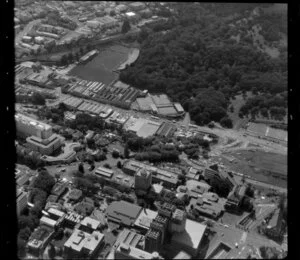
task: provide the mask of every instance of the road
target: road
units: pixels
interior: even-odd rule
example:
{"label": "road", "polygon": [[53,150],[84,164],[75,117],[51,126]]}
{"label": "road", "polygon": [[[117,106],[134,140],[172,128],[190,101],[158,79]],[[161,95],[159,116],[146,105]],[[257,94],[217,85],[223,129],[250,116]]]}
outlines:
{"label": "road", "polygon": [[15,37],[15,45],[19,44],[23,37],[24,36],[31,30],[34,25],[40,23],[41,19],[36,19],[38,20],[34,20],[30,22],[25,26],[23,30],[18,33]]}

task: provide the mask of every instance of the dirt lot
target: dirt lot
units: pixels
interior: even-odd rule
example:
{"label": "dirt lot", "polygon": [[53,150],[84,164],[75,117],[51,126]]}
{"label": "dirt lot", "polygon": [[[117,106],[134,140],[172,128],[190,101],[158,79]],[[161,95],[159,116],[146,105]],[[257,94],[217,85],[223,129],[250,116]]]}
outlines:
{"label": "dirt lot", "polygon": [[[225,153],[224,152],[224,157],[222,156],[221,162],[230,169],[239,173],[246,174],[259,181],[268,183],[276,186],[283,187],[287,187],[287,157],[280,154],[270,153],[259,151],[250,151],[243,150]],[[236,158],[231,163],[226,156],[232,157]]]}

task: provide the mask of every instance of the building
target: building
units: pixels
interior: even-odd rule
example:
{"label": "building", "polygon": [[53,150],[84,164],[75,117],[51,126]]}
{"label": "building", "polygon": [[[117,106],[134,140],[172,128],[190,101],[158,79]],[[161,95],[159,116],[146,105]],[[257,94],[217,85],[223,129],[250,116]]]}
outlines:
{"label": "building", "polygon": [[177,249],[185,251],[194,257],[198,255],[201,243],[206,231],[206,225],[201,224],[197,222],[187,219],[186,222],[184,231],[179,233],[174,233],[172,237],[171,242],[174,247],[175,245]]}
{"label": "building", "polygon": [[75,213],[77,212],[70,211],[65,215],[63,223],[66,227],[73,228],[82,221],[84,217],[82,215]]}
{"label": "building", "polygon": [[33,233],[31,235],[27,243],[26,247],[29,253],[35,256],[39,257],[48,243],[51,239],[53,237],[54,231],[51,227],[48,227],[44,225],[42,225],[35,229]]}
{"label": "building", "polygon": [[17,134],[18,134],[23,137],[34,136],[41,137],[39,138],[45,139],[49,138],[52,134],[52,127],[49,125],[38,121],[32,118],[22,114],[18,113],[15,116]]}
{"label": "building", "polygon": [[134,2],[129,4],[129,8],[134,11],[138,11],[142,10],[146,8],[146,5],[144,3],[140,2]]}
{"label": "building", "polygon": [[232,175],[231,177],[229,173],[228,173],[223,170],[219,170],[217,165],[215,164],[216,165],[212,165],[209,167],[205,168],[204,173],[204,178],[210,183],[208,184],[213,183],[216,185],[223,185],[221,186],[227,185],[228,189],[231,190],[237,185]]}
{"label": "building", "polygon": [[132,226],[136,220],[140,213],[142,209],[141,207],[125,201],[115,201],[110,204],[107,209],[106,213],[108,220],[121,224],[125,226]]}
{"label": "building", "polygon": [[132,247],[142,249],[144,249],[144,243],[145,237],[142,235],[132,230],[125,228],[119,235],[116,240],[115,245],[125,244]]}
{"label": "building", "polygon": [[108,16],[103,16],[105,17],[101,17],[96,20],[99,21],[100,26],[101,30],[104,30],[112,28],[118,25],[118,21],[112,17]]}
{"label": "building", "polygon": [[190,180],[189,179],[186,183],[186,186],[189,192],[190,197],[197,199],[198,197],[207,192],[211,189],[211,186],[206,183],[202,181]]}
{"label": "building", "polygon": [[129,246],[125,244],[120,244],[117,248],[115,252],[115,259],[154,259],[152,254],[145,251],[144,250]]}
{"label": "building", "polygon": [[64,140],[64,138],[59,135],[55,134],[52,134],[48,139],[44,139],[34,136],[27,137],[26,140],[29,147],[31,149],[45,155],[49,155],[53,153],[55,151],[60,148]]}
{"label": "building", "polygon": [[200,215],[211,218],[216,219],[224,212],[224,208],[223,204],[219,202],[218,196],[214,193],[203,193],[205,194],[199,196],[193,205],[195,210],[199,212]]}
{"label": "building", "polygon": [[49,218],[54,219],[52,220],[57,220],[64,217],[65,215],[65,213],[64,212],[54,208],[49,208],[47,212],[48,212],[49,216]]}
{"label": "building", "polygon": [[238,185],[240,186],[235,186],[233,190],[229,193],[225,206],[226,209],[235,211],[238,210],[242,203],[242,201],[245,196],[246,189],[246,185]]}
{"label": "building", "polygon": [[52,127],[49,125],[38,121],[22,114],[16,114],[15,117],[16,122],[17,134],[23,137],[27,137],[26,140],[28,145],[32,150],[37,151],[43,154],[49,155],[59,148],[60,148],[64,140],[64,138],[58,135],[52,133]]}
{"label": "building", "polygon": [[176,206],[172,204],[165,202],[158,208],[158,213],[161,215],[166,217],[170,219],[172,216],[173,212],[175,212],[176,208]]}
{"label": "building", "polygon": [[101,223],[100,222],[100,221],[94,219],[89,217],[85,217],[80,223],[80,225],[79,229],[85,232],[90,234],[95,231],[99,228]]}
{"label": "building", "polygon": [[278,210],[277,208],[269,221],[269,222],[267,226],[264,230],[265,234],[271,238],[275,238],[276,239],[281,237],[283,233],[283,216],[282,212],[278,207]]}
{"label": "building", "polygon": [[49,227],[54,229],[55,225],[56,227],[57,221],[54,220],[45,216],[44,216],[40,219],[40,223],[41,225],[45,225]]}
{"label": "building", "polygon": [[171,220],[169,223],[169,229],[171,233],[178,232],[180,232],[179,233],[184,231],[186,225],[186,221],[187,215],[183,210],[177,209],[173,212]]}
{"label": "building", "polygon": [[30,176],[28,172],[30,171],[28,170],[24,170],[18,167],[15,171],[15,175],[17,187],[22,187],[24,185],[29,184]]}
{"label": "building", "polygon": [[143,234],[147,234],[146,233],[150,228],[150,226],[155,218],[157,217],[158,213],[158,212],[150,210],[150,209],[143,208],[137,218],[133,226]]}
{"label": "building", "polygon": [[27,198],[28,200],[27,192],[23,191],[19,189],[17,191],[17,197],[16,195],[17,199],[16,203],[17,205],[17,215],[19,216],[22,211],[27,207]]}
{"label": "building", "polygon": [[106,179],[111,179],[113,175],[114,171],[113,173],[113,170],[103,167],[100,166],[100,168],[99,166],[95,172],[95,175],[98,176],[102,177]]}
{"label": "building", "polygon": [[61,183],[57,182],[54,186],[51,191],[51,194],[55,195],[59,197],[60,197],[66,192],[67,188],[67,184],[65,183]]}
{"label": "building", "polygon": [[123,167],[123,171],[127,174],[129,175],[133,175],[141,169],[144,169],[152,173],[152,184],[158,183],[162,183],[163,186],[169,189],[175,189],[177,185],[178,181],[178,177],[175,173],[155,167],[138,161],[133,160],[129,160],[124,163]]}
{"label": "building", "polygon": [[83,258],[92,259],[98,251],[104,244],[104,235],[98,231],[95,231],[91,234],[85,232],[81,230],[75,229],[69,239],[65,242],[64,247],[64,257],[67,258],[79,258],[77,257]]}
{"label": "building", "polygon": [[141,169],[136,173],[135,178],[135,188],[136,190],[140,190],[147,191],[151,186],[152,180],[152,176],[151,172],[148,171],[144,169]]}
{"label": "building", "polygon": [[149,229],[146,234],[145,237],[145,251],[149,252],[150,253],[159,251],[161,244],[161,240],[162,240],[160,231],[151,229]]}

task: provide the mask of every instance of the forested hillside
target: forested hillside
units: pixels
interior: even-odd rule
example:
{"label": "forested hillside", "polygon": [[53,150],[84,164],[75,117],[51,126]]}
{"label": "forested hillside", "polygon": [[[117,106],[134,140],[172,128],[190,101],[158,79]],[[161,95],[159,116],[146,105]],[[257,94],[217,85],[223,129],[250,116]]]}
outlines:
{"label": "forested hillside", "polygon": [[[191,115],[192,120],[201,125],[206,124],[212,120],[218,122],[227,120],[226,112],[230,103],[230,99],[236,95],[250,90],[255,94],[241,111],[240,116],[246,115],[250,113],[255,116],[255,112],[260,106],[268,110],[275,106],[282,112],[282,108],[286,108],[287,73],[286,48],[279,46],[278,42],[286,31],[286,26],[282,23],[286,17],[282,14],[265,13],[261,10],[256,13],[252,11],[260,4],[215,4],[192,3],[188,4],[172,4],[172,14],[168,21],[151,26],[145,26],[137,39],[141,44],[140,56],[137,62],[126,68],[120,75],[121,80],[138,88],[147,89],[151,92],[161,92],[166,93],[175,101],[179,101]],[[254,45],[255,41],[253,29],[258,24],[261,29],[260,34],[266,36],[263,42],[273,48],[278,47],[281,55],[274,59]],[[265,104],[264,103],[270,95],[276,98],[276,102]],[[257,95],[260,100],[256,102]],[[239,40],[234,39],[235,35]]]}

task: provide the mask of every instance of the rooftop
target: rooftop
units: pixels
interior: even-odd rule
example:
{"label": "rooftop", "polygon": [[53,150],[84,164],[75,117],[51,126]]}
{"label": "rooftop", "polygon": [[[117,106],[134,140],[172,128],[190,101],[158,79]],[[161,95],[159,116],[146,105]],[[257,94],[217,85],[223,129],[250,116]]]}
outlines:
{"label": "rooftop", "polygon": [[107,209],[107,215],[109,219],[119,222],[121,222],[124,224],[129,226],[133,224],[137,218],[139,214],[142,209],[141,207],[125,201],[115,201],[110,204]]}
{"label": "rooftop", "polygon": [[134,224],[139,227],[145,228],[148,229],[150,228],[150,225],[153,219],[155,219],[158,214],[158,212],[150,210],[151,209],[143,209],[138,216]]}
{"label": "rooftop", "polygon": [[94,219],[89,217],[86,217],[81,221],[81,225],[87,226],[91,225],[91,228],[95,230],[96,229],[97,229],[100,224],[100,221]]}
{"label": "rooftop", "polygon": [[128,245],[128,246],[137,247],[138,244],[144,240],[144,236],[133,231],[125,228],[119,235],[115,244],[120,244],[122,243]]}
{"label": "rooftop", "polygon": [[80,230],[76,229],[75,229],[71,236],[69,238],[64,245],[64,246],[68,248],[72,248],[75,251],[81,252],[82,249],[85,248],[92,252],[96,249],[99,244],[103,241],[104,237],[104,235],[98,231],[95,231],[91,234],[89,234]]}
{"label": "rooftop", "polygon": [[34,126],[35,127],[39,127],[45,130],[48,130],[52,128],[50,125],[46,124],[35,119],[24,115],[23,114],[17,113],[15,116],[16,121],[22,122],[22,123]]}

